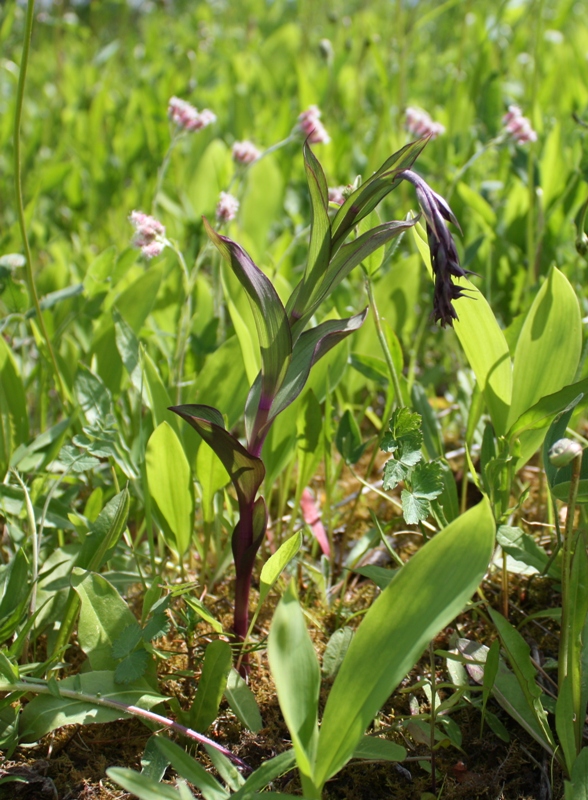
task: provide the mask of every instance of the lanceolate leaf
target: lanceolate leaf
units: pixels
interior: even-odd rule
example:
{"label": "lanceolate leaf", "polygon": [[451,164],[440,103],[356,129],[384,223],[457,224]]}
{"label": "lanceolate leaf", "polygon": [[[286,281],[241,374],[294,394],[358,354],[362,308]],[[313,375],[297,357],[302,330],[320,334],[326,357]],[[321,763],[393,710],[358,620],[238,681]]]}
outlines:
{"label": "lanceolate leaf", "polygon": [[303,279],[290,299],[288,306],[304,309],[306,302],[327,269],[329,264],[331,239],[330,230],[330,222],[328,214],[328,186],[322,168],[309,146],[305,142],[304,149],[305,167],[309,186],[312,214],[311,233],[307,265]]}
{"label": "lanceolate leaf", "polygon": [[397,177],[397,173],[410,168],[424,148],[427,143],[428,139],[420,139],[407,145],[387,159],[377,172],[354,192],[346,201],[338,212],[332,224],[331,229],[333,239],[332,246],[332,252],[336,251],[356,224],[373,210],[383,198],[399,184],[402,179]]}
{"label": "lanceolate leaf", "polygon": [[240,502],[247,504],[252,503],[265,475],[265,469],[261,460],[251,455],[225,428],[222,416],[218,410],[205,405],[188,404],[169,408],[190,424],[200,435],[214,451],[225,467],[235,487]]}
{"label": "lanceolate leaf", "polygon": [[489,503],[485,500],[445,528],[425,545],[398,573],[369,610],[353,639],[327,701],[319,738],[314,783],[320,787],[349,760],[364,732],[378,710],[419,657],[427,642],[459,613],[485,573],[493,549],[495,525]]}
{"label": "lanceolate leaf", "polygon": [[413,226],[417,222],[418,216],[411,220],[386,222],[365,233],[343,247],[331,261],[322,279],[312,289],[312,295],[308,297],[302,292],[296,296],[295,306],[290,310],[290,319],[295,321],[292,328],[292,334],[295,341],[312,315],[323,301],[344,278],[365,258],[392,239]]}
{"label": "lanceolate leaf", "polygon": [[271,401],[281,383],[288,366],[292,352],[292,340],[286,312],[276,291],[270,281],[239,245],[228,238],[217,234],[204,217],[204,225],[209,237],[229,264],[246,291],[251,304],[259,339],[262,361],[262,398]]}
{"label": "lanceolate leaf", "polygon": [[294,347],[292,359],[282,385],[272,404],[269,416],[268,426],[275,417],[297,398],[304,387],[312,367],[317,362],[336,345],[350,334],[359,329],[367,316],[367,308],[358,314],[344,320],[328,320],[305,332],[298,339]]}

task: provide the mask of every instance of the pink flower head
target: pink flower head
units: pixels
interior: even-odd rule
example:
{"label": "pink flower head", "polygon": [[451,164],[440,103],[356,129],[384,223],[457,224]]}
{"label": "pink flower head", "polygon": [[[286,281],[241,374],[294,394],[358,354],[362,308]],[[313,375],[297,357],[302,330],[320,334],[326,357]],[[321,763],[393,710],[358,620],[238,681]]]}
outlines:
{"label": "pink flower head", "polygon": [[343,186],[337,187],[330,187],[328,190],[328,201],[334,203],[340,206],[344,204],[346,197],[344,192],[349,187]]}
{"label": "pink flower head", "polygon": [[143,255],[150,259],[160,254],[168,243],[165,237],[165,228],[162,223],[153,217],[139,211],[134,211],[129,215],[129,220],[135,229],[135,234],[133,238],[133,245],[141,250]]}
{"label": "pink flower head", "polygon": [[413,107],[407,107],[405,112],[406,118],[406,127],[410,134],[414,136],[421,137],[429,136],[432,140],[445,132],[445,127],[440,123],[434,122],[428,113],[420,109]]}
{"label": "pink flower head", "polygon": [[199,131],[216,121],[216,115],[208,109],[204,109],[200,112],[188,102],[174,96],[170,99],[168,107],[168,115],[171,120],[177,127],[185,130],[191,132]]}
{"label": "pink flower head", "polygon": [[299,115],[298,120],[297,129],[306,137],[310,143],[315,144],[323,143],[328,144],[331,140],[322,122],[320,121],[321,113],[319,109],[316,105],[311,105],[308,109]]}
{"label": "pink flower head", "polygon": [[252,142],[248,141],[243,141],[241,142],[235,142],[232,147],[232,156],[235,162],[243,164],[250,164],[257,160],[261,154]]}
{"label": "pink flower head", "polygon": [[537,140],[537,134],[532,127],[529,119],[523,116],[520,108],[515,105],[509,105],[507,114],[503,117],[502,121],[505,126],[506,132],[519,144],[523,144],[529,142],[533,142]]}
{"label": "pink flower head", "polygon": [[216,208],[216,217],[218,221],[223,222],[234,220],[239,208],[239,201],[231,194],[221,191],[219,201]]}

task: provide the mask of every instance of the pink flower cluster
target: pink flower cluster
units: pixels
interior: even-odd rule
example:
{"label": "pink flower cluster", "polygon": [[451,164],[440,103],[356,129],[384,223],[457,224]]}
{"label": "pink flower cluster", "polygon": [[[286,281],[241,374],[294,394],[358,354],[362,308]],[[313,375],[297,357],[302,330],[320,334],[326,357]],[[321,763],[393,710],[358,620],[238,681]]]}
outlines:
{"label": "pink flower cluster", "polygon": [[216,115],[208,109],[204,109],[200,112],[188,102],[174,96],[170,99],[168,107],[168,116],[177,127],[190,132],[198,131],[208,126],[216,121]]}
{"label": "pink flower cluster", "polygon": [[310,143],[315,144],[323,143],[328,144],[331,140],[323,124],[320,120],[321,112],[316,105],[311,105],[308,109],[299,115],[298,120],[297,129],[306,137]]}
{"label": "pink flower cluster", "polygon": [[257,160],[261,154],[260,150],[251,142],[246,140],[241,142],[235,142],[232,147],[232,156],[235,162],[248,165]]}
{"label": "pink flower cluster", "polygon": [[427,136],[433,139],[445,132],[445,127],[440,123],[434,122],[428,113],[420,109],[413,107],[407,107],[405,112],[406,118],[406,127],[410,134],[414,136],[421,137]]}
{"label": "pink flower cluster", "polygon": [[239,209],[239,201],[232,195],[222,191],[216,209],[216,217],[219,222],[226,222],[234,219]]}
{"label": "pink flower cluster", "polygon": [[346,198],[345,191],[349,188],[346,186],[341,186],[337,187],[328,187],[328,201],[340,206],[344,204]]}
{"label": "pink flower cluster", "polygon": [[519,144],[537,141],[537,134],[532,127],[529,119],[523,116],[520,108],[515,105],[509,105],[507,114],[503,117],[502,121],[508,134]]}
{"label": "pink flower cluster", "polygon": [[155,218],[139,211],[134,211],[129,215],[129,220],[135,229],[135,234],[133,238],[133,245],[141,250],[143,255],[150,259],[159,255],[168,243],[165,237],[165,227]]}

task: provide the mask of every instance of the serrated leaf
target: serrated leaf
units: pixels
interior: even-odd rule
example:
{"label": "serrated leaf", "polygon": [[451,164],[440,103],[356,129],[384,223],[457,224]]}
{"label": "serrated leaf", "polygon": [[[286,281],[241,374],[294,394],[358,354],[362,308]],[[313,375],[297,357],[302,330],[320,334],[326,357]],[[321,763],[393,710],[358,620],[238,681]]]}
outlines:
{"label": "serrated leaf", "polygon": [[416,524],[427,519],[430,513],[430,505],[428,500],[423,498],[417,497],[405,489],[401,492],[401,499],[404,518],[407,524]]}
{"label": "serrated leaf", "polygon": [[144,675],[150,662],[151,656],[145,649],[141,648],[132,652],[119,663],[116,668],[114,678],[116,684],[128,684],[133,683]]}
{"label": "serrated leaf", "polygon": [[431,462],[427,464],[423,463],[417,464],[411,474],[410,478],[412,493],[417,497],[432,500],[439,496],[442,492],[444,487],[443,474],[443,470],[440,464],[436,462]]}
{"label": "serrated leaf", "polygon": [[170,626],[170,622],[166,615],[162,613],[155,614],[149,619],[142,632],[142,639],[146,642],[150,642],[160,638],[168,632]]}
{"label": "serrated leaf", "polygon": [[394,411],[389,423],[389,429],[396,439],[413,432],[420,432],[422,421],[420,414],[411,410],[406,407],[402,407]]}
{"label": "serrated leaf", "polygon": [[126,657],[137,645],[142,640],[142,631],[137,621],[126,626],[118,637],[113,641],[112,648],[112,654],[113,658],[118,659]]}
{"label": "serrated leaf", "polygon": [[400,462],[394,459],[390,459],[384,466],[383,475],[383,481],[382,488],[387,491],[394,489],[398,484],[399,482],[404,481],[410,471]]}

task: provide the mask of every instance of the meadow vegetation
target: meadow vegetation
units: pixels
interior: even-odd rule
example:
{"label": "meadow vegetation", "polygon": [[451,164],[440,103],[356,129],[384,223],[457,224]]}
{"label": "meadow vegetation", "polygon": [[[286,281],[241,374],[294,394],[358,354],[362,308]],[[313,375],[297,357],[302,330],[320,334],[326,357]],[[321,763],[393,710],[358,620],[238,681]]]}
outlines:
{"label": "meadow vegetation", "polygon": [[256,797],[548,800],[588,797],[588,753],[584,733],[588,696],[588,459],[584,461],[588,372],[585,321],[588,316],[588,24],[583,3],[566,0],[395,0],[207,0],[7,1],[0,6],[0,168],[4,177],[0,228],[0,798],[242,800]]}

